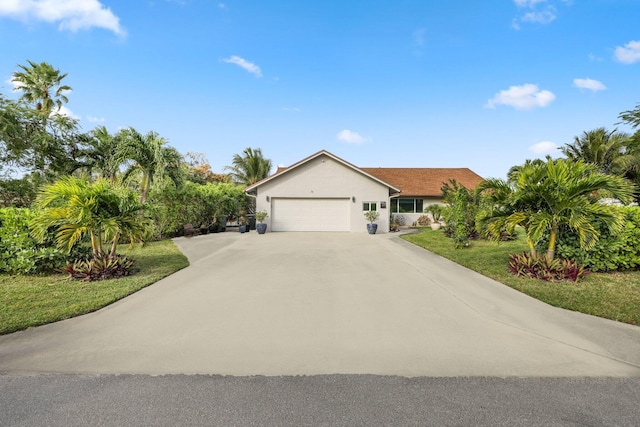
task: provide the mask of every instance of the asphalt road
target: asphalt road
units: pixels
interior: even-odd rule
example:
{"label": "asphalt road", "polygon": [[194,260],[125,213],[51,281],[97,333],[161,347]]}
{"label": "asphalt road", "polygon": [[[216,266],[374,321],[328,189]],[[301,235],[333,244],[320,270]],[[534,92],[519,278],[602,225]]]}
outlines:
{"label": "asphalt road", "polygon": [[0,425],[5,426],[252,426],[605,426],[640,426],[640,379],[474,378],[414,378],[344,375],[297,377],[149,376],[135,375],[48,375],[24,376],[2,375],[0,379]]}

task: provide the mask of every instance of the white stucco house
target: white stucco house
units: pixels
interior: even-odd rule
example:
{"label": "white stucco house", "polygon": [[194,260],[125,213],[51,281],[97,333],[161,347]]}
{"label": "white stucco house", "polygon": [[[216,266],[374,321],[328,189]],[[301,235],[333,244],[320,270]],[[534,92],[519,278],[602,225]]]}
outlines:
{"label": "white stucco house", "polygon": [[363,214],[368,210],[379,210],[378,233],[388,232],[390,215],[402,215],[409,224],[419,217],[428,204],[440,202],[440,187],[451,178],[470,189],[483,179],[468,169],[406,168],[360,168],[326,151],[322,150],[286,168],[279,168],[277,172],[261,181],[246,188],[245,192],[256,199],[256,210],[268,212],[267,221],[269,231],[323,231],[366,232],[367,221]]}

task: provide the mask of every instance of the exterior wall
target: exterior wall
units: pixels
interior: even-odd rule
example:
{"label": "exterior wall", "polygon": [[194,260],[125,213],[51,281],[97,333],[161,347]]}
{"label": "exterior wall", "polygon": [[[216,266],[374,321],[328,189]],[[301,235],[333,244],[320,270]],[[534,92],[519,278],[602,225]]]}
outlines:
{"label": "exterior wall", "polygon": [[[402,216],[404,219],[404,225],[409,226],[413,225],[417,221],[420,216],[424,215],[424,213],[393,213],[393,217]],[[443,204],[441,197],[423,197],[423,209],[426,209],[428,205],[435,204]],[[405,197],[408,198],[420,199],[420,197]]]}
{"label": "exterior wall", "polygon": [[[345,198],[350,199],[350,232],[367,232],[366,225],[369,222],[365,219],[362,207],[363,202],[376,202],[380,216],[376,222],[378,226],[378,233],[386,233],[389,229],[389,217],[390,211],[388,187],[360,173],[325,155],[321,155],[284,173],[281,177],[277,177],[257,187],[256,206],[257,211],[264,210],[270,215],[265,221],[268,225],[268,230],[271,229],[271,207],[273,198]],[[386,203],[386,208],[381,209],[381,202]]]}

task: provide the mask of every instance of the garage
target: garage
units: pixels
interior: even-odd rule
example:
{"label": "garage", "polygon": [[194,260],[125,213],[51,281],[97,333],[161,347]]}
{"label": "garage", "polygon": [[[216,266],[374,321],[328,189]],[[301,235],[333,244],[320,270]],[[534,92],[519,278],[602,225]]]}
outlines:
{"label": "garage", "polygon": [[273,231],[350,231],[350,199],[346,198],[273,198],[271,201],[271,227]]}

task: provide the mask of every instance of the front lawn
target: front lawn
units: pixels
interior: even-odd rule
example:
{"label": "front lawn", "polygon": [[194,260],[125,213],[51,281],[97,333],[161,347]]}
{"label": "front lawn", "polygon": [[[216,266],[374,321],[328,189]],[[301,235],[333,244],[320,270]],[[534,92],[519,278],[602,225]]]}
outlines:
{"label": "front lawn", "polygon": [[[189,261],[170,240],[149,243],[145,247],[132,250],[126,254],[136,260],[136,266],[140,271],[133,275],[117,279],[92,282],[74,281],[64,274],[58,274],[43,276],[14,276],[0,273],[0,335],[92,312],[127,296],[187,266]],[[123,254],[126,247],[122,247]]]}
{"label": "front lawn", "polygon": [[552,283],[513,276],[507,269],[509,254],[527,251],[527,245],[522,235],[517,241],[505,242],[472,241],[469,248],[455,250],[451,240],[445,237],[442,230],[436,231],[425,228],[421,233],[401,236],[406,240],[531,296],[554,306],[640,326],[640,271],[605,273],[595,273],[588,275],[579,283]]}

